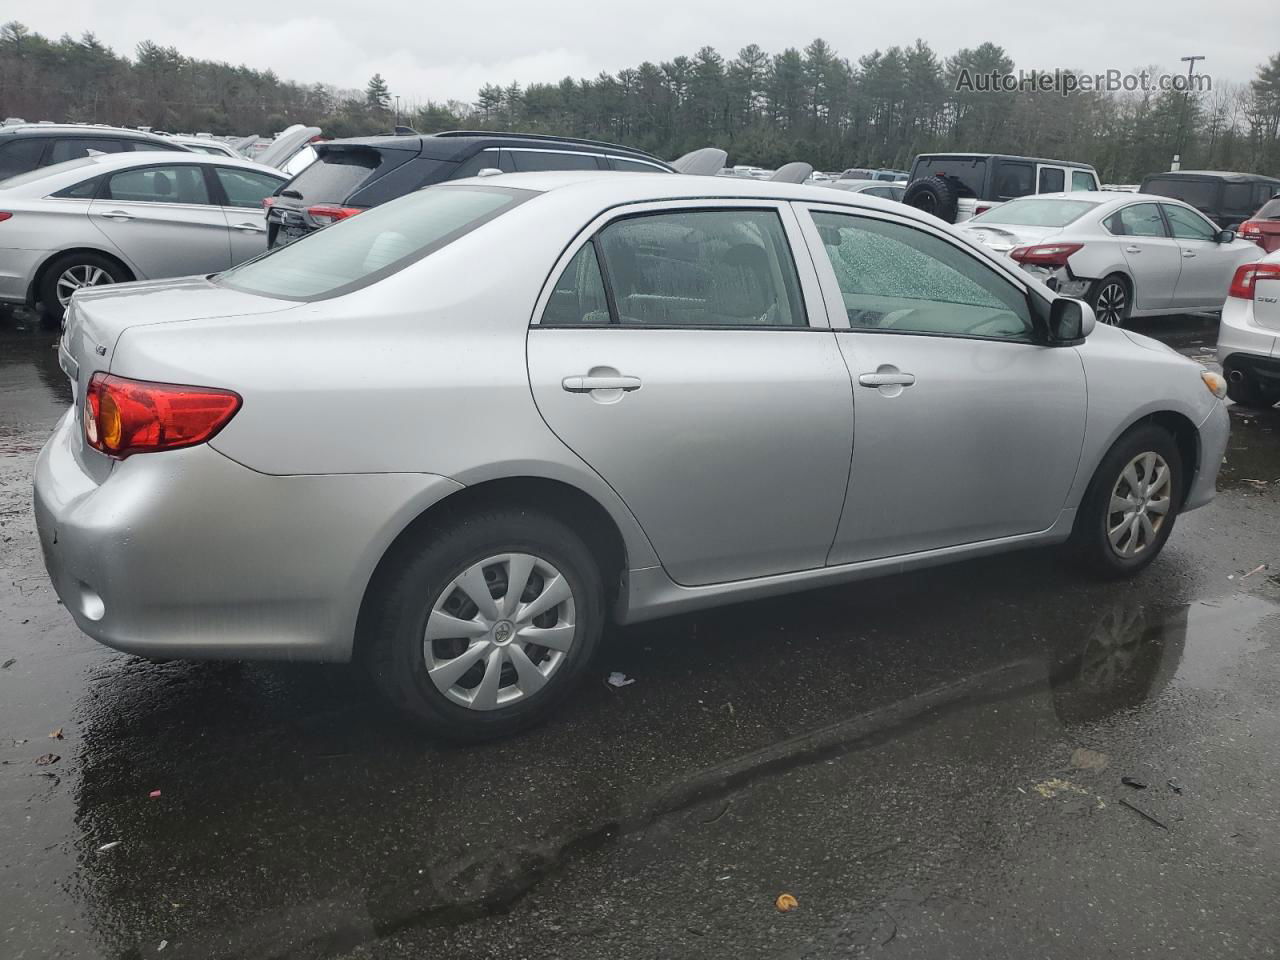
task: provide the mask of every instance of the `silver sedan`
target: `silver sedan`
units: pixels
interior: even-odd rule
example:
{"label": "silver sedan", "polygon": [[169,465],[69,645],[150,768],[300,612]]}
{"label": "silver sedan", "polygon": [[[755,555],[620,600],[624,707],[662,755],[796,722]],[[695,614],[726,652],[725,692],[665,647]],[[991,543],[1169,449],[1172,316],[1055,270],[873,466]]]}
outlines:
{"label": "silver sedan", "polygon": [[35,466],[35,510],[48,569],[64,605],[87,634],[118,649],[152,657],[362,660],[394,704],[429,730],[461,739],[500,736],[548,716],[589,668],[606,626],[1033,546],[1068,543],[1089,572],[1130,577],[1157,558],[1180,514],[1210,501],[1228,434],[1222,379],[1146,338],[1095,323],[1088,305],[1056,295],[1008,260],[987,256],[944,223],[898,203],[829,189],[749,180],[572,171],[469,179],[408,194],[222,274],[76,293],[58,352],[75,398]]}
{"label": "silver sedan", "polygon": [[281,172],[247,160],[182,152],[160,152],[95,155],[47,167],[0,182],[0,302],[43,305],[51,318],[61,319],[72,294],[80,288],[119,282],[218,272],[265,252],[266,246],[265,212],[261,202],[288,180]]}
{"label": "silver sedan", "polygon": [[1087,300],[1103,324],[1123,325],[1129,318],[1220,309],[1237,267],[1257,260],[1263,253],[1257,245],[1237,237],[1233,231],[1219,229],[1190,205],[1168,198],[1123,192],[1082,191],[1031,196],[1007,202],[964,222],[958,229],[994,253],[1006,255],[1063,294]]}

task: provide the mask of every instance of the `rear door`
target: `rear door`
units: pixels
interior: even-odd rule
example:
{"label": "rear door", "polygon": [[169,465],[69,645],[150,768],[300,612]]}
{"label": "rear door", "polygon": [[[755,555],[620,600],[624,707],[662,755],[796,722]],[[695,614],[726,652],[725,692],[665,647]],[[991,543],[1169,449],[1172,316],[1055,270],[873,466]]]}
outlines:
{"label": "rear door", "polygon": [[1178,204],[1162,203],[1161,207],[1169,224],[1170,232],[1180,247],[1182,266],[1171,305],[1180,309],[1220,309],[1237,266],[1252,259],[1257,259],[1257,245],[1244,241],[1225,243],[1217,243],[1218,228],[1198,212]]}
{"label": "rear door", "polygon": [[1170,307],[1182,268],[1183,260],[1178,242],[1172,238],[1158,204],[1154,202],[1140,202],[1123,207],[1106,218],[1103,225],[1117,240],[1134,282],[1134,308],[1140,310],[1156,310]]}
{"label": "rear door", "polygon": [[552,431],[616,490],[644,528],[670,577],[683,585],[707,584],[823,567],[837,525],[847,482],[852,442],[852,386],[826,318],[811,260],[801,244],[792,210],[777,202],[709,200],[634,205],[601,216],[561,258],[528,337],[529,372],[536,404]]}
{"label": "rear door", "polygon": [[266,251],[266,224],[263,200],[274,193],[285,181],[282,177],[275,177],[256,170],[214,164],[211,168],[215,179],[215,187],[228,230],[232,265],[248,260]]}
{"label": "rear door", "polygon": [[226,218],[211,196],[202,164],[165,164],[127,169],[108,175],[101,194],[90,205],[90,220],[125,256],[141,280],[220,271],[231,266],[231,249]]}

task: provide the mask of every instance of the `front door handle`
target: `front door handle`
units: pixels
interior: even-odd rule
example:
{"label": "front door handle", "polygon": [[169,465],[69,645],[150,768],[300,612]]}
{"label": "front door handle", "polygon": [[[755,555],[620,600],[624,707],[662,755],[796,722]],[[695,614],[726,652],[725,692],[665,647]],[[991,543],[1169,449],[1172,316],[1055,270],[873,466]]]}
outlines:
{"label": "front door handle", "polygon": [[100,212],[98,216],[108,219],[126,221],[134,219],[133,215],[125,211],[119,210]]}
{"label": "front door handle", "polygon": [[573,393],[588,393],[599,390],[620,390],[626,392],[637,390],[641,385],[641,381],[638,377],[623,375],[605,376],[579,375],[567,377],[562,380],[562,387],[565,391]]}
{"label": "front door handle", "polygon": [[1135,245],[1129,245],[1124,248],[1124,253],[1138,254],[1142,252],[1142,248]]}
{"label": "front door handle", "polygon": [[265,226],[252,223],[241,223],[232,225],[232,229],[247,232],[263,233],[266,232]]}
{"label": "front door handle", "polygon": [[904,387],[913,385],[916,379],[913,374],[900,372],[879,372],[875,373],[865,373],[859,376],[859,383],[863,386],[875,388],[898,386]]}

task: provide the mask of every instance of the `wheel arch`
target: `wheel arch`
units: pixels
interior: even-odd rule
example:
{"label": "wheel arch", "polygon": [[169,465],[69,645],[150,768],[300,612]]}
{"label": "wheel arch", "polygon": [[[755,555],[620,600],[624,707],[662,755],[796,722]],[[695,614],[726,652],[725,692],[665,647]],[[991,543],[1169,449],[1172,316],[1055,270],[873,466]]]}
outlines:
{"label": "wheel arch", "polygon": [[27,305],[34,305],[41,285],[51,266],[60,259],[70,254],[89,253],[109,259],[118,265],[128,276],[129,280],[138,280],[137,271],[117,253],[98,247],[82,244],[53,252],[43,260],[34,273],[26,293]]}
{"label": "wheel arch", "polygon": [[623,533],[609,510],[590,494],[568,482],[542,476],[524,475],[494,478],[464,487],[434,502],[408,522],[382,553],[366,584],[358,611],[353,656],[358,658],[368,646],[368,631],[379,590],[399,558],[429,537],[432,531],[452,519],[493,506],[524,507],[551,515],[580,534],[599,565],[606,592],[606,606],[612,610],[625,596],[624,578],[628,569],[629,554]]}
{"label": "wheel arch", "polygon": [[1198,473],[1200,454],[1200,442],[1199,431],[1193,420],[1181,412],[1165,408],[1144,412],[1123,425],[1102,447],[1096,460],[1092,465],[1088,483],[1082,496],[1087,495],[1087,489],[1095,481],[1099,467],[1113,448],[1129,433],[1142,426],[1152,424],[1167,430],[1174,438],[1182,461],[1184,480],[1180,493],[1182,504],[1186,501]]}

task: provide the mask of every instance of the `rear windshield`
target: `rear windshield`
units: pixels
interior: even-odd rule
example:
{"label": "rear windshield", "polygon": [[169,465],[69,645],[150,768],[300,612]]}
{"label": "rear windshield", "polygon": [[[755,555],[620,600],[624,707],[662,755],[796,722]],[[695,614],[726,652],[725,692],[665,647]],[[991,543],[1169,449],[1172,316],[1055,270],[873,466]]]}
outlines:
{"label": "rear windshield", "polygon": [[1155,178],[1141,185],[1140,192],[1177,199],[1201,209],[1211,209],[1215,207],[1220,183],[1215,181],[1186,179],[1182,178]]}
{"label": "rear windshield", "polygon": [[1267,202],[1256,212],[1255,217],[1259,219],[1280,219],[1280,196]]}
{"label": "rear windshield", "polygon": [[1010,201],[972,218],[970,222],[985,222],[997,224],[1028,226],[1061,227],[1070,224],[1099,204],[1094,202],[1078,200],[1040,199],[1023,199]]}
{"label": "rear windshield", "polygon": [[301,171],[289,184],[287,190],[296,192],[309,203],[322,202],[342,202],[348,199],[369,177],[380,166],[381,156],[376,150],[344,150],[340,151],[326,151],[314,162]]}
{"label": "rear windshield", "polygon": [[986,178],[987,160],[982,158],[934,157],[921,157],[912,169],[912,180],[935,176],[944,176],[951,179],[960,186],[962,195],[972,197],[981,197]]}
{"label": "rear windshield", "polygon": [[238,290],[282,299],[313,300],[340,295],[382,279],[441,248],[537,194],[531,191],[499,187],[439,186],[415,192],[315,232],[219,275],[217,282]]}

